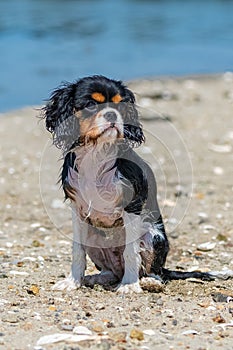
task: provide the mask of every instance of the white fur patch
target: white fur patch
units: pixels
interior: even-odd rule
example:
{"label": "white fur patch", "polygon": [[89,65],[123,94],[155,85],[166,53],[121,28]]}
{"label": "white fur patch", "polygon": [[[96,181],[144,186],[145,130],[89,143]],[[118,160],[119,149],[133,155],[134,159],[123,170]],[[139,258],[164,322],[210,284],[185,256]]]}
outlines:
{"label": "white fur patch", "polygon": [[131,213],[124,212],[124,222],[126,233],[126,244],[125,249],[123,254],[125,265],[124,270],[124,274],[121,282],[117,289],[117,292],[124,293],[138,293],[142,292],[139,282],[139,273],[141,265],[140,246],[140,240],[138,239],[142,233],[138,233],[141,231],[141,217]]}

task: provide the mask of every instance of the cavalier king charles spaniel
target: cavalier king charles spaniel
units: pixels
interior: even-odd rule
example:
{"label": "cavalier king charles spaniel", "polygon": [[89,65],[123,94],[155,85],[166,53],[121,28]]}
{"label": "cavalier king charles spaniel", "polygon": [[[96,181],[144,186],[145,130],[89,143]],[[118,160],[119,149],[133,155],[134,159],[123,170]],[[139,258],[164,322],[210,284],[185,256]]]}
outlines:
{"label": "cavalier king charles spaniel", "polygon": [[[72,83],[67,83],[55,90],[47,104],[43,109],[47,130],[52,133],[54,145],[63,150],[64,160],[61,176],[61,180],[65,196],[71,200],[73,228],[73,248],[71,274],[66,279],[56,283],[53,289],[64,290],[70,290],[78,288],[83,285],[90,286],[97,284],[112,288],[123,293],[142,292],[142,287],[159,289],[163,282],[173,279],[182,279],[194,277],[208,280],[214,278],[214,274],[198,272],[187,272],[171,271],[164,268],[169,246],[163,222],[157,201],[155,178],[150,167],[134,150],[135,146],[140,146],[145,139],[135,103],[134,94],[120,81],[109,79],[103,76],[89,76]],[[100,272],[93,275],[85,275],[86,263],[87,254]]]}

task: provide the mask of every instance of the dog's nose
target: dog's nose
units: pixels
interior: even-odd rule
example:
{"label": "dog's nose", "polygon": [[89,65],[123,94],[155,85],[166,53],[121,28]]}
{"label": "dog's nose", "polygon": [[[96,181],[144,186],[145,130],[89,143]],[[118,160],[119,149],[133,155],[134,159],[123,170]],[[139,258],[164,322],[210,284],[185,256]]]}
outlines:
{"label": "dog's nose", "polygon": [[114,111],[111,111],[107,112],[104,116],[106,120],[112,123],[113,123],[117,120],[117,116],[115,112]]}

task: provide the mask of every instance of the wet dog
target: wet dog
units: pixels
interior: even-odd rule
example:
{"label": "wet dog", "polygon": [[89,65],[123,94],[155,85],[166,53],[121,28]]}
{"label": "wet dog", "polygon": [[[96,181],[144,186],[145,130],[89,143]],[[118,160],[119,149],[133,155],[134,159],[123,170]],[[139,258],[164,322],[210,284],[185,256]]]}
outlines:
{"label": "wet dog", "polygon": [[[218,273],[187,272],[171,271],[164,268],[169,248],[169,245],[157,200],[156,183],[153,172],[147,163],[135,152],[134,148],[140,146],[144,141],[143,129],[140,123],[134,95],[121,81],[112,80],[102,76],[93,76],[83,78],[73,83],[67,83],[55,90],[43,110],[47,128],[53,135],[54,144],[63,150],[64,160],[61,176],[61,180],[66,198],[71,199],[73,227],[73,250],[71,274],[65,280],[57,282],[54,288],[71,290],[84,285],[92,286],[98,284],[105,286],[114,286],[118,292],[141,292],[140,280],[151,285],[157,286],[171,279],[183,279],[191,277],[199,278],[208,280],[216,277]],[[85,276],[87,253],[99,270],[98,274]]]}

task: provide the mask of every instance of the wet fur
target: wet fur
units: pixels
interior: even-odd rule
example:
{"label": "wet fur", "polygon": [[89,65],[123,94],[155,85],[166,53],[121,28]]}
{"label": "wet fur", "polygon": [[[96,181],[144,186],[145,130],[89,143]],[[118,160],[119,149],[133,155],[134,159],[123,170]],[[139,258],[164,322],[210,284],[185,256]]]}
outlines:
{"label": "wet fur", "polygon": [[[133,147],[141,145],[145,138],[138,116],[133,93],[120,81],[113,80],[102,76],[94,76],[81,79],[73,83],[66,83],[54,91],[43,110],[47,130],[52,133],[55,146],[63,150],[64,160],[61,176],[61,180],[66,199],[70,197],[73,209],[74,240],[73,245],[73,258],[71,275],[65,281],[57,282],[58,289],[72,289],[78,287],[82,284],[91,285],[96,283],[105,284],[119,284],[118,290],[125,292],[130,291],[140,292],[139,278],[152,276],[166,282],[175,279],[184,279],[192,277],[208,280],[218,277],[218,273],[187,272],[171,271],[164,267],[169,249],[169,245],[164,226],[157,201],[156,184],[151,168],[134,152]],[[114,144],[117,150],[114,163],[114,182],[122,183],[123,199],[122,204],[123,216],[112,227],[98,227],[98,224],[93,224],[88,216],[84,219],[77,215],[78,191],[71,183],[72,177],[78,177],[81,170],[88,174],[89,169],[80,169],[80,165],[77,161],[77,157],[86,145],[91,142],[93,149],[98,145],[98,139],[92,140],[81,134],[82,127],[81,123],[88,125],[86,118],[93,118],[85,114],[85,108],[88,104],[91,94],[96,92],[101,93],[109,104],[111,99],[118,102],[119,96],[123,104],[111,104],[112,108],[117,108],[123,119],[123,135],[121,140],[116,140]],[[101,273],[93,276],[85,276],[86,260],[86,253],[90,256]],[[91,243],[94,238],[99,246],[91,247]],[[125,199],[132,197],[129,202]],[[118,247],[114,246],[118,241]],[[111,259],[115,259],[112,265]],[[122,269],[122,263],[126,264]],[[104,247],[107,241],[108,246]]]}

